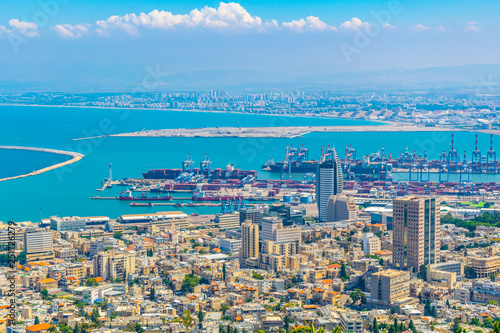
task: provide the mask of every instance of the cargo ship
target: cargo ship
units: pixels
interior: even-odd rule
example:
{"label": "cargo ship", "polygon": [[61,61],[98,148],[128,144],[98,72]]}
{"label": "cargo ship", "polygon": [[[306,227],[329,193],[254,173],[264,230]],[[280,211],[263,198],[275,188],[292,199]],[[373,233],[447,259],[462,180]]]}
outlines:
{"label": "cargo ship", "polygon": [[[355,160],[355,150],[350,146],[346,148],[346,159],[339,160],[344,174],[344,178],[349,180],[353,179],[366,180],[388,180],[392,179],[392,165],[387,162],[383,156],[384,152],[380,153],[375,153],[365,156],[360,160]],[[302,146],[299,150],[291,146],[286,148],[286,160],[275,162],[272,158],[262,165],[262,170],[276,173],[287,174],[291,173],[316,174],[318,170],[320,162],[318,160],[308,159],[308,150]],[[332,153],[333,149],[328,146],[325,152],[327,155]]]}
{"label": "cargo ship", "polygon": [[243,170],[236,168],[231,164],[228,164],[225,169],[219,168],[211,170],[210,169],[194,168],[188,170],[178,169],[151,169],[146,172],[142,173],[144,179],[162,179],[177,180],[181,178],[184,180],[188,180],[192,178],[209,178],[213,180],[242,180],[249,177],[257,177],[257,170]]}
{"label": "cargo ship", "polygon": [[137,196],[133,196],[131,191],[122,191],[119,196],[118,198],[119,200],[128,201],[171,201],[173,197],[169,195],[165,196],[150,196],[149,197],[148,192],[142,192],[141,195]]}

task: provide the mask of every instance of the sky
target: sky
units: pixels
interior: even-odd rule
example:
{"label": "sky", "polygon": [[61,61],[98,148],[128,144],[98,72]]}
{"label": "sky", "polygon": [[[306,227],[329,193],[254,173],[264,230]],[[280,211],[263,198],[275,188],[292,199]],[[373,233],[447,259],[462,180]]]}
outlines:
{"label": "sky", "polygon": [[311,74],[374,71],[500,63],[499,22],[495,15],[500,12],[500,2],[493,0],[472,1],[468,0],[371,0],[298,1],[294,0],[251,0],[235,2],[201,1],[55,0],[1,0],[0,9],[0,90],[42,90],[97,90],[132,87],[147,79],[208,71],[239,71],[262,72],[281,80]]}

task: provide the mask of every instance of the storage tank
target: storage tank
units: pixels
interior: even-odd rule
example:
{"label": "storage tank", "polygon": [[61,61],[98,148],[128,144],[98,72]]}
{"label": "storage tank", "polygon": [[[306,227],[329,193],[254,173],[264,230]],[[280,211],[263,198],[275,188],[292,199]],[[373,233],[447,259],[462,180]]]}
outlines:
{"label": "storage tank", "polygon": [[311,196],[308,194],[305,194],[301,195],[300,199],[300,203],[305,204],[307,204],[311,202],[312,200]]}
{"label": "storage tank", "polygon": [[287,194],[288,195],[284,195],[283,198],[283,202],[288,203],[292,202],[293,201],[293,197],[291,195]]}

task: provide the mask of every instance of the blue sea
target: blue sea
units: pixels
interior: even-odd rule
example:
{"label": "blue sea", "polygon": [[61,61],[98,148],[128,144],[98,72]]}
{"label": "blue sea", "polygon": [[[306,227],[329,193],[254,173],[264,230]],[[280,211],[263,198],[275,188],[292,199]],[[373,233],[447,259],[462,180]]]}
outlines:
{"label": "blue sea", "polygon": [[[421,155],[425,150],[430,158],[437,158],[439,153],[450,148],[450,133],[441,132],[429,133],[382,132],[358,133],[310,133],[303,138],[283,139],[255,138],[147,138],[109,137],[75,141],[71,139],[151,129],[190,127],[237,126],[241,127],[260,126],[355,125],[379,124],[373,122],[345,119],[310,118],[221,113],[148,110],[73,108],[22,106],[0,106],[0,145],[30,146],[79,152],[85,155],[80,161],[39,175],[0,182],[0,221],[35,221],[55,215],[62,216],[76,215],[83,216],[105,215],[114,218],[123,214],[151,212],[180,209],[171,207],[130,207],[129,203],[112,200],[90,200],[91,196],[116,196],[122,188],[118,187],[102,192],[95,191],[108,175],[108,164],[112,163],[114,180],[129,177],[141,177],[141,173],[154,168],[179,168],[189,152],[197,166],[207,153],[213,162],[212,168],[223,167],[230,163],[242,169],[258,170],[260,177],[279,178],[279,175],[260,171],[261,165],[271,157],[278,161],[284,159],[286,145],[303,146],[309,148],[309,157],[318,160],[322,145],[334,144],[340,157],[344,158],[346,146],[351,145],[357,150],[357,157],[382,150],[384,145],[386,154],[399,155],[407,148]],[[32,152],[20,152],[13,163],[4,150],[0,154],[1,164],[9,164],[8,168],[0,168],[0,178],[29,172],[41,165],[59,163],[50,153],[32,158]],[[468,151],[468,159],[474,146],[474,133],[456,132],[455,137],[455,147],[459,152]],[[182,207],[185,213],[217,213],[220,208],[206,207]],[[483,151],[489,150],[489,135],[479,134],[479,148]],[[498,176],[480,175],[474,180],[493,181]]]}

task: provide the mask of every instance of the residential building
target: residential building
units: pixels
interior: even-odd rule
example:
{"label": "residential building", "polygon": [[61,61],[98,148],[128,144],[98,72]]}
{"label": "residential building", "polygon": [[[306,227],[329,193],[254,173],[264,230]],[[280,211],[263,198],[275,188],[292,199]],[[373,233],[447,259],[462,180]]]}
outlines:
{"label": "residential building", "polygon": [[362,240],[363,246],[363,251],[365,255],[367,254],[374,255],[376,251],[377,252],[381,250],[381,242],[379,238],[372,233],[365,233]]}
{"label": "residential building", "polygon": [[490,277],[488,276],[500,274],[500,256],[492,256],[494,257],[480,258],[471,258],[471,267],[476,273],[478,278]]}

